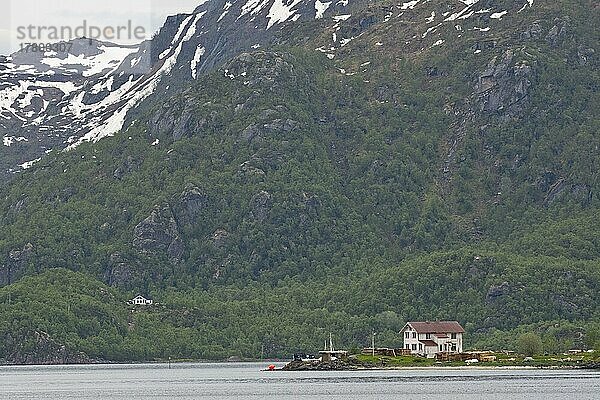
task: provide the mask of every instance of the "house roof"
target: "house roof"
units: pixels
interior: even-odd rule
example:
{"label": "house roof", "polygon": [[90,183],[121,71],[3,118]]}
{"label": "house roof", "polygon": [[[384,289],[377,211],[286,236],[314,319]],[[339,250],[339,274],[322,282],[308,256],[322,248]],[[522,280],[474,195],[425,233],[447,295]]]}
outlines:
{"label": "house roof", "polygon": [[463,333],[465,332],[462,326],[456,321],[438,321],[430,322],[432,321],[420,322],[415,321],[413,322],[408,322],[403,329],[404,331],[409,324],[413,329],[419,333],[432,333],[436,334],[441,333]]}
{"label": "house roof", "polygon": [[420,340],[419,342],[424,344],[427,347],[437,347],[437,343],[432,340]]}

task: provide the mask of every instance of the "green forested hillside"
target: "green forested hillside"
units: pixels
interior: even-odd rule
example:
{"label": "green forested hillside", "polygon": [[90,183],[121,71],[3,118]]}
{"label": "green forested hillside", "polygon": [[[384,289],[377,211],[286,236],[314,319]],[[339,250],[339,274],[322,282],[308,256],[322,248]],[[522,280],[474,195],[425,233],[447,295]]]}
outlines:
{"label": "green forested hillside", "polygon": [[[533,331],[541,335],[548,351],[597,346],[600,317],[599,199],[599,71],[596,55],[580,56],[585,49],[598,48],[597,8],[582,0],[564,9],[552,4],[504,19],[492,46],[466,30],[464,36],[434,47],[391,40],[408,35],[405,25],[375,24],[331,60],[313,49],[320,44],[318,34],[303,45],[284,40],[279,47],[245,54],[201,78],[181,94],[155,104],[123,133],[64,153],[52,154],[0,189],[0,285],[0,358],[18,362],[26,351],[15,351],[15,338],[28,344],[41,331],[73,353],[110,360],[142,360],[158,358],[202,358],[286,356],[295,351],[314,351],[331,330],[342,347],[366,346],[374,328],[382,345],[400,345],[398,331],[407,319],[457,319],[467,328],[469,345],[510,349],[516,334]],[[159,305],[131,311],[124,300],[137,293],[149,294]],[[367,8],[348,21],[348,29],[374,11]],[[290,27],[291,39],[301,33],[311,26]],[[567,32],[553,40],[554,26]],[[372,46],[378,39],[395,45]]]}

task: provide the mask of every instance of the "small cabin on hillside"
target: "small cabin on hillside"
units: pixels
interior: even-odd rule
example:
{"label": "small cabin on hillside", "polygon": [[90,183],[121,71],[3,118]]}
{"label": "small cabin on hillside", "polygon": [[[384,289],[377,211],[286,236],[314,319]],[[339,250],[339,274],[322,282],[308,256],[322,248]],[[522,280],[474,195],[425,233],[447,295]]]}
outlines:
{"label": "small cabin on hillside", "polygon": [[127,303],[131,305],[151,305],[153,304],[153,300],[149,299],[147,299],[144,297],[140,295],[139,295],[134,298],[128,301]]}
{"label": "small cabin on hillside", "polygon": [[432,358],[438,353],[462,353],[463,349],[463,335],[465,332],[462,326],[456,321],[430,321],[418,322],[407,322],[400,332],[403,337],[405,350],[410,350],[411,354],[416,354]]}

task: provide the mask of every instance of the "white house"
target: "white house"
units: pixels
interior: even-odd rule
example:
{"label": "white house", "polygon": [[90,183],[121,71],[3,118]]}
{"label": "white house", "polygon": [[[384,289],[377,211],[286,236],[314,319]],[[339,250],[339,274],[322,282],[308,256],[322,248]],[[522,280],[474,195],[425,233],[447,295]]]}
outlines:
{"label": "white house", "polygon": [[144,297],[140,295],[139,295],[134,298],[128,301],[127,303],[133,305],[151,305],[153,304],[153,300],[149,299],[147,299]]}
{"label": "white house", "polygon": [[433,358],[436,353],[446,352],[451,353],[462,353],[463,349],[463,335],[465,332],[461,325],[456,321],[436,321],[434,322],[427,321],[423,322],[407,322],[401,331],[404,341],[404,349],[410,350],[411,354],[417,354]]}

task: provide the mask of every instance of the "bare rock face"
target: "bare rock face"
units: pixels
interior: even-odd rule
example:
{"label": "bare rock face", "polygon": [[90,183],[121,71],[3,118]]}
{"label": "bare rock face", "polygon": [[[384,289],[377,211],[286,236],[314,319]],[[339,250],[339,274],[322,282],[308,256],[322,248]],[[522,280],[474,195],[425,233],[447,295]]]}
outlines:
{"label": "bare rock face", "polygon": [[272,204],[272,197],[270,193],[266,191],[261,191],[252,198],[250,203],[251,211],[251,215],[253,219],[260,222],[264,221],[268,217]]}
{"label": "bare rock face", "polygon": [[193,225],[196,221],[197,217],[208,204],[208,195],[198,187],[189,183],[176,201],[174,208],[175,215],[179,224],[183,226],[188,225]]}
{"label": "bare rock face", "polygon": [[522,32],[520,36],[521,40],[536,40],[542,37],[543,31],[540,21],[536,21],[532,23],[532,24],[528,29],[523,32]]}
{"label": "bare rock face", "polygon": [[114,171],[113,176],[116,179],[121,180],[122,178],[138,169],[141,163],[137,160],[130,156],[128,156],[126,160]]}
{"label": "bare rock face", "polygon": [[185,249],[171,208],[167,205],[155,206],[151,214],[137,225],[134,230],[134,234],[133,245],[143,253],[155,254],[158,255],[163,254],[167,255],[170,261],[174,263],[181,261]]}
{"label": "bare rock face", "polygon": [[4,286],[9,285],[20,279],[21,277],[25,275],[27,264],[31,257],[34,249],[33,244],[29,243],[24,246],[22,250],[13,250],[9,252],[8,258],[4,264],[0,268],[0,286]]}
{"label": "bare rock face", "polygon": [[167,135],[171,135],[173,140],[177,141],[185,137],[189,137],[202,134],[210,123],[214,123],[219,114],[214,110],[203,110],[194,97],[195,96],[187,95],[180,99],[173,99],[166,103],[154,113],[148,124],[150,132],[154,137],[159,137]]}
{"label": "bare rock face", "polygon": [[555,18],[553,27],[549,31],[546,37],[546,41],[553,47],[557,47],[566,39],[568,34],[570,30],[570,17],[566,16],[562,18]]}
{"label": "bare rock face", "polygon": [[502,298],[506,296],[511,294],[514,288],[507,282],[503,282],[502,284],[493,286],[490,287],[486,296],[486,302],[489,304],[493,304],[497,302]]}
{"label": "bare rock face", "polygon": [[21,337],[12,337],[10,334],[6,339],[6,346],[12,351],[6,358],[5,362],[9,364],[24,365],[49,365],[89,363],[93,361],[85,354],[71,351],[64,346],[52,339],[48,333],[41,331],[33,331],[35,332],[25,334]]}
{"label": "bare rock face", "polygon": [[108,266],[104,274],[104,281],[109,285],[114,287],[129,288],[133,287],[133,281],[138,277],[138,269],[133,265],[123,256],[119,253],[114,253],[110,255]]}
{"label": "bare rock face", "polygon": [[479,111],[488,114],[496,114],[505,118],[514,118],[520,116],[529,104],[529,93],[535,77],[535,72],[531,65],[525,62],[514,62],[514,53],[510,50],[506,50],[501,59],[495,58],[491,60],[484,72],[479,75],[476,87],[476,93],[478,97]]}
{"label": "bare rock face", "polygon": [[216,248],[224,248],[227,244],[230,234],[226,230],[222,229],[217,229],[211,236],[209,240]]}
{"label": "bare rock face", "polygon": [[297,121],[290,119],[276,119],[263,124],[251,124],[242,131],[239,136],[242,141],[249,143],[261,143],[266,139],[271,137],[274,138],[282,138],[286,134],[294,130],[299,124]]}

